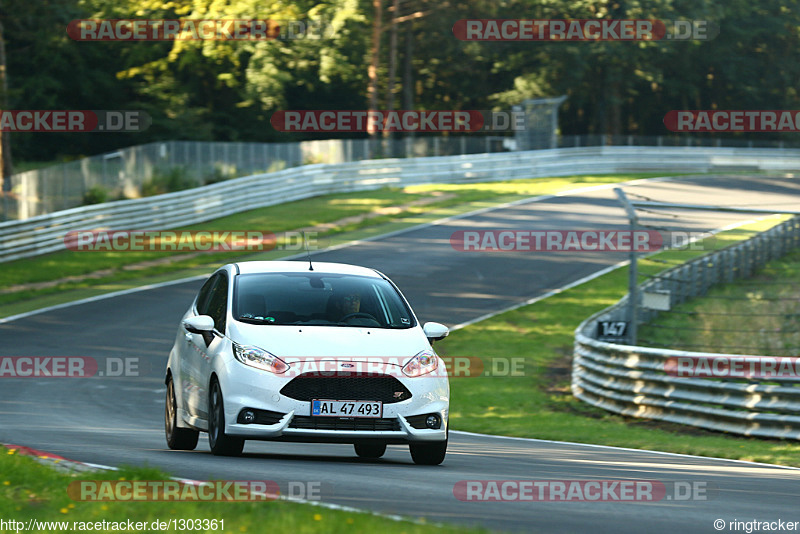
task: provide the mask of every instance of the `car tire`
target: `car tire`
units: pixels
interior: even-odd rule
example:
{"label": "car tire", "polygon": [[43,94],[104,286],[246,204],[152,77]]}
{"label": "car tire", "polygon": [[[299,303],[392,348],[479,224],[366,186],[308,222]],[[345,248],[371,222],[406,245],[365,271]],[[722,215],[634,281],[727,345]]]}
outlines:
{"label": "car tire", "polygon": [[449,418],[448,416],[446,435],[446,439],[441,442],[430,442],[410,443],[409,446],[412,458],[415,464],[422,465],[438,465],[442,463],[445,457],[449,438]]}
{"label": "car tire", "polygon": [[422,465],[438,465],[442,463],[445,457],[447,448],[447,440],[441,442],[425,443],[414,443],[409,445],[411,455],[415,464]]}
{"label": "car tire", "polygon": [[209,444],[212,454],[219,456],[237,456],[241,454],[244,446],[244,439],[230,436],[225,433],[225,426],[224,403],[221,389],[217,380],[213,380],[209,389],[208,428]]}
{"label": "car tire", "polygon": [[385,453],[387,446],[386,442],[368,441],[360,442],[354,444],[355,451],[358,457],[365,458],[376,459],[382,457]]}
{"label": "car tire", "polygon": [[165,403],[165,434],[168,447],[173,450],[194,450],[197,445],[199,437],[199,431],[191,429],[181,428],[177,427],[177,406],[172,377],[170,376],[167,383],[167,389]]}

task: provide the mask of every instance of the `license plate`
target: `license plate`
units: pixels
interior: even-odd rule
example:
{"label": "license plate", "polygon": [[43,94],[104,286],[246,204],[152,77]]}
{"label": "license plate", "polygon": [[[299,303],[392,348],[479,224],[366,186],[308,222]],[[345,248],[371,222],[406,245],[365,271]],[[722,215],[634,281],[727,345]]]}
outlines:
{"label": "license plate", "polygon": [[312,400],[312,416],[345,417],[374,418],[378,418],[382,417],[382,402],[378,401],[348,401],[318,400]]}

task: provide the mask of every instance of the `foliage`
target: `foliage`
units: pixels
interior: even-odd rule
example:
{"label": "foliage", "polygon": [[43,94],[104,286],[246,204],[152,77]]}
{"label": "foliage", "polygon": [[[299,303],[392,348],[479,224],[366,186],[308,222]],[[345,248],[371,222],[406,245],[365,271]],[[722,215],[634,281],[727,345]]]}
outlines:
{"label": "foliage", "polygon": [[214,165],[212,172],[205,177],[203,181],[204,185],[208,185],[225,181],[237,176],[236,166],[232,165],[225,165],[218,163]]}
{"label": "foliage", "polygon": [[[308,137],[275,132],[268,120],[277,109],[365,109],[368,104],[367,68],[371,55],[371,39],[374,14],[372,0],[37,0],[5,0],[0,7],[0,19],[5,27],[11,109],[140,109],[152,115],[153,125],[144,133],[94,134],[17,133],[11,136],[16,159],[41,160],[72,154],[88,154],[164,139],[235,141],[293,141]],[[671,109],[798,109],[800,0],[691,0],[446,0],[404,0],[397,15],[404,20],[397,25],[395,108],[438,109],[503,109],[524,99],[565,94],[569,97],[561,108],[561,131],[566,134],[588,133],[666,135],[662,117]],[[452,36],[453,22],[465,18],[498,18],[710,20],[722,29],[711,41],[596,42],[463,42]],[[333,32],[320,39],[235,40],[152,42],[75,42],[63,31],[70,20],[82,18],[195,19],[228,18],[325,21]],[[391,1],[384,0],[378,73],[380,108],[388,103]]]}
{"label": "foliage", "polygon": [[144,183],[142,185],[141,193],[143,197],[151,196],[188,189],[198,185],[193,179],[189,177],[185,168],[181,167],[174,167],[165,172],[158,170],[154,172],[153,177]]}
{"label": "foliage", "polygon": [[108,201],[108,193],[103,187],[99,186],[94,186],[85,191],[81,204],[85,205],[99,204]]}

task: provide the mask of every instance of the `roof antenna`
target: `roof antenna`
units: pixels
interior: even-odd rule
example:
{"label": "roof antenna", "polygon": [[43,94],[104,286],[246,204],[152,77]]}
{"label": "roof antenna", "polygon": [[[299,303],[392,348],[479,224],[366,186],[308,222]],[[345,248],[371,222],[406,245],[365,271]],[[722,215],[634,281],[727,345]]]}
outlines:
{"label": "roof antenna", "polygon": [[302,234],[305,247],[309,264],[309,271],[314,271],[313,266],[311,260],[308,246],[308,242],[306,238],[305,231],[303,231]]}

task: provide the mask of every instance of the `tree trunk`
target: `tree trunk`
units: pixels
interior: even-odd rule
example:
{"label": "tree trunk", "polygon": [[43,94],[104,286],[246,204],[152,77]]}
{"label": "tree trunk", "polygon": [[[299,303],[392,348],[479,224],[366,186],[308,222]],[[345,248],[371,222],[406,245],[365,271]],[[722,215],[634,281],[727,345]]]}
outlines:
{"label": "tree trunk", "polygon": [[[410,110],[414,108],[414,89],[413,66],[414,35],[413,22],[409,22],[406,26],[405,41],[404,62],[402,86],[403,94],[403,109]],[[413,132],[409,132],[404,135],[410,138],[414,136]]]}
{"label": "tree trunk", "polygon": [[[382,18],[382,0],[373,0],[374,14],[374,18],[372,42],[372,53],[371,62],[368,71],[369,88],[368,86],[369,106],[370,111],[377,110],[378,101],[377,73],[379,62]],[[376,132],[374,127],[368,125],[368,132],[374,140]]]}
{"label": "tree trunk", "polygon": [[[3,210],[1,219],[5,221],[8,217],[8,194],[11,189],[12,162],[9,132],[4,132],[0,128],[0,194],[2,197]],[[5,48],[4,39],[4,27],[0,21],[0,110],[7,110],[8,98],[8,86]]]}
{"label": "tree trunk", "polygon": [[[398,18],[399,0],[393,0],[390,30],[389,58],[388,69],[388,80],[386,94],[386,107],[387,111],[393,111],[395,106],[395,94],[394,96],[397,57],[397,42],[398,26],[396,20]],[[384,130],[384,139],[391,139],[392,133]]]}

